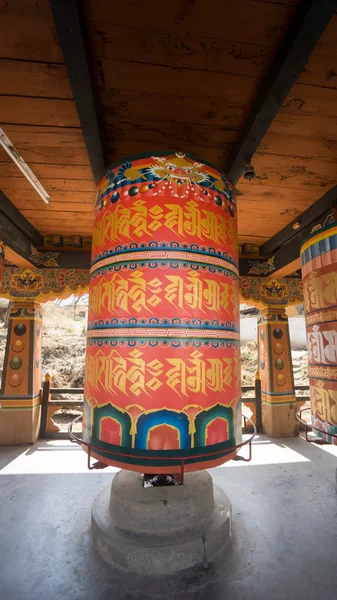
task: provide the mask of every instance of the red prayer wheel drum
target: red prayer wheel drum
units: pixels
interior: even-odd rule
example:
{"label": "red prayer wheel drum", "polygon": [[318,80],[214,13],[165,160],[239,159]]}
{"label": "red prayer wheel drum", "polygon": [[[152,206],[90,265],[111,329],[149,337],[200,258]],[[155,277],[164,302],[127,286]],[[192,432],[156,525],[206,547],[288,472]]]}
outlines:
{"label": "red prayer wheel drum", "polygon": [[301,254],[304,302],[305,304],[307,340],[312,423],[316,427],[323,432],[314,432],[330,443],[337,444],[337,439],[330,435],[337,434],[337,224],[331,215],[332,223],[314,232],[302,246]]}
{"label": "red prayer wheel drum", "polygon": [[144,473],[174,473],[180,471],[182,459],[186,471],[205,469],[225,462],[236,454],[235,445],[241,441],[241,434],[238,249],[237,238],[237,214],[233,186],[214,168],[187,154],[165,154],[133,156],[109,169],[98,186],[94,222],[86,365],[83,440],[93,445],[92,454],[104,463]]}

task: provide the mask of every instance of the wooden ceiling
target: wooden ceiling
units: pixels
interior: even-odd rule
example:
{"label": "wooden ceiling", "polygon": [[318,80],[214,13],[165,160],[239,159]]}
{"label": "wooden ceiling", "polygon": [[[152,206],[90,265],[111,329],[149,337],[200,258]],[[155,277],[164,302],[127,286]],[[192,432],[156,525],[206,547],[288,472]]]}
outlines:
{"label": "wooden ceiling", "polygon": [[91,235],[95,186],[83,137],[52,15],[48,0],[8,0],[0,4],[0,125],[51,196],[51,205],[47,207],[4,150],[0,150],[0,188],[22,213],[43,235],[51,233]]}
{"label": "wooden ceiling", "polygon": [[[180,150],[193,153],[223,169],[275,59],[279,47],[295,15],[299,0],[237,0],[231,3],[220,0],[175,0],[160,6],[152,0],[125,0],[113,4],[105,0],[82,0],[90,63],[93,73],[106,166],[130,154],[161,149]],[[51,196],[51,206],[46,206],[4,151],[0,151],[0,189],[41,234],[91,234],[95,183],[51,9],[48,0],[2,0],[0,6],[0,124]],[[337,183],[337,15],[335,13],[251,160],[259,176],[251,184],[241,177],[237,184],[239,195],[239,234],[241,242],[264,243]]]}

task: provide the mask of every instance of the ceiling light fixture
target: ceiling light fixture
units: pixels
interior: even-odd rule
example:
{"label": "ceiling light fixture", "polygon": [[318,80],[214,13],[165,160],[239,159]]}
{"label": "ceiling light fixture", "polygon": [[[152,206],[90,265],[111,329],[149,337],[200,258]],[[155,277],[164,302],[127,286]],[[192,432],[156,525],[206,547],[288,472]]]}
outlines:
{"label": "ceiling light fixture", "polygon": [[1,128],[0,129],[0,144],[12,159],[41,197],[46,204],[50,204],[50,197],[22,157],[18,151]]}

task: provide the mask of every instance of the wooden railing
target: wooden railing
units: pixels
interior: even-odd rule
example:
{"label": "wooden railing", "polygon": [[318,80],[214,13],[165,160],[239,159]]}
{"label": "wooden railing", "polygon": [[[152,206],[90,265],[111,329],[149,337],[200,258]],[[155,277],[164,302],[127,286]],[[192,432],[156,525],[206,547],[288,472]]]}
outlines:
{"label": "wooden railing", "polygon": [[[43,383],[41,399],[41,415],[40,438],[49,438],[68,439],[68,434],[65,432],[52,432],[48,431],[48,423],[53,414],[51,410],[53,406],[57,409],[61,408],[66,408],[83,407],[83,399],[56,399],[52,396],[59,395],[72,395],[76,396],[83,395],[85,389],[81,388],[52,388],[51,383],[50,376],[47,374]],[[261,386],[261,381],[258,373],[255,374],[255,385],[241,386],[243,404],[251,409],[252,413],[252,419],[255,423],[257,432],[262,432],[262,409]],[[295,387],[295,391],[309,391],[309,385],[299,385]],[[310,398],[310,395],[296,396],[297,401],[300,402]],[[254,392],[253,396],[246,396],[247,392]]]}
{"label": "wooden railing", "polygon": [[68,439],[68,434],[65,432],[52,432],[48,431],[48,422],[52,415],[52,411],[50,410],[53,406],[58,409],[59,407],[66,408],[83,407],[83,399],[56,399],[51,396],[56,395],[83,395],[85,389],[81,388],[52,388],[51,383],[50,376],[46,375],[42,386],[41,405],[41,415],[40,438],[64,438]]}

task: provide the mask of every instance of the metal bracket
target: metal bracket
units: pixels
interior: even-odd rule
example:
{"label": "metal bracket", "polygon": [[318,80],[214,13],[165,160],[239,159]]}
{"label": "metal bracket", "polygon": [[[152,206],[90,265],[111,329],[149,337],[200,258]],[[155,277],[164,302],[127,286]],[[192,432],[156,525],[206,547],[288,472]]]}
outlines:
{"label": "metal bracket", "polygon": [[[91,464],[92,450],[96,450],[101,451],[101,448],[84,441],[75,435],[72,430],[74,423],[75,425],[82,416],[81,414],[68,425],[68,433],[71,442],[87,447],[88,459],[88,470],[103,469],[110,465],[99,460],[95,463]],[[247,458],[237,455],[231,460],[250,462],[252,457],[252,442],[256,434],[256,427],[253,421],[244,415],[244,431],[246,434],[247,428],[247,421],[249,421],[253,428],[253,433],[248,439],[230,448],[226,449],[226,454],[238,449],[248,444],[249,448],[249,457]],[[188,454],[184,456],[179,456],[161,457],[162,460],[179,460],[180,464],[180,473],[175,474],[181,485],[184,483],[185,467],[185,463],[189,456]],[[138,457],[143,460],[151,460],[152,456],[144,455]],[[134,455],[126,453],[120,454],[123,457],[133,457]],[[208,453],[209,457],[219,454],[219,452]],[[104,450],[108,454],[114,454],[114,450]],[[199,456],[195,456],[195,458],[199,458]],[[119,445],[117,450],[120,450]]]}
{"label": "metal bracket", "polygon": [[324,430],[311,424],[308,424],[302,417],[302,413],[309,410],[311,411],[310,407],[306,408],[301,408],[296,414],[296,418],[299,423],[304,427],[305,433],[305,438],[307,442],[312,443],[320,444],[321,445],[329,443],[326,439],[319,438],[317,439],[308,439],[308,432],[316,431],[326,436],[331,437],[337,439],[337,434],[324,431]]}

